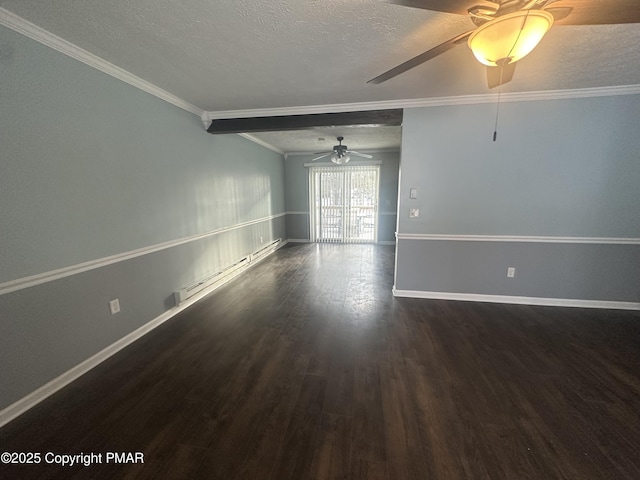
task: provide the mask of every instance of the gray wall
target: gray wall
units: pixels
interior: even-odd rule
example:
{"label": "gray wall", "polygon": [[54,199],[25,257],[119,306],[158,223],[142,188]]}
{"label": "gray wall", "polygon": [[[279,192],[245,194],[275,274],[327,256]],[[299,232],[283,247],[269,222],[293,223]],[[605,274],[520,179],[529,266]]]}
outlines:
{"label": "gray wall", "polygon": [[[638,243],[640,236],[640,95],[506,103],[500,106],[498,141],[491,141],[496,106],[491,104],[407,109],[404,115],[401,171],[399,235],[413,234],[416,238],[400,240],[397,247],[396,289],[403,290],[639,302],[640,298],[640,245],[510,242],[487,242],[432,239],[429,235],[470,236],[615,237]],[[516,278],[507,280],[505,273],[508,266],[516,267]],[[410,208],[420,208],[420,217],[412,220],[408,214]],[[418,200],[409,199],[410,187],[418,188]]]}
{"label": "gray wall", "polygon": [[[309,240],[309,169],[303,166],[318,155],[289,155],[285,161],[285,194],[286,208],[288,212],[287,219],[287,232],[290,239]],[[379,217],[378,242],[395,242],[395,237],[398,190],[399,152],[371,152],[374,160],[383,162],[380,166]]]}
{"label": "gray wall", "polygon": [[[0,284],[70,266],[285,213],[283,157],[236,135],[214,136],[206,133],[199,118],[0,26],[0,203]],[[0,408],[5,407],[173,307],[172,292],[258,249],[263,242],[286,236],[284,215],[185,244],[0,296]],[[120,298],[122,313],[110,316],[108,300]]]}

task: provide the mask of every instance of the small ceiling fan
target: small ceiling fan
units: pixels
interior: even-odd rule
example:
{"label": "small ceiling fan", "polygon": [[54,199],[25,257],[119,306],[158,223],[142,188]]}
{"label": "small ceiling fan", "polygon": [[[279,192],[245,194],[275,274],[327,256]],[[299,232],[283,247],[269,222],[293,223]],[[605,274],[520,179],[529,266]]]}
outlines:
{"label": "small ceiling fan", "polygon": [[532,51],[540,41],[552,25],[590,25],[636,23],[640,23],[640,2],[636,0],[499,0],[481,1],[480,5],[477,0],[382,0],[387,3],[433,11],[469,16],[476,28],[460,34],[372,79],[366,83],[379,84],[405,72],[435,57],[464,42],[468,44],[476,58],[487,67],[487,78],[489,89],[511,81],[514,73],[516,62]]}
{"label": "small ceiling fan", "polygon": [[315,161],[326,157],[331,155],[331,161],[334,163],[339,165],[348,163],[352,155],[369,159],[373,157],[369,154],[365,154],[354,151],[348,149],[347,145],[342,145],[342,141],[344,140],[344,137],[338,135],[337,139],[340,144],[333,146],[333,150],[328,152],[317,152],[314,154],[323,154],[315,158],[311,161]]}

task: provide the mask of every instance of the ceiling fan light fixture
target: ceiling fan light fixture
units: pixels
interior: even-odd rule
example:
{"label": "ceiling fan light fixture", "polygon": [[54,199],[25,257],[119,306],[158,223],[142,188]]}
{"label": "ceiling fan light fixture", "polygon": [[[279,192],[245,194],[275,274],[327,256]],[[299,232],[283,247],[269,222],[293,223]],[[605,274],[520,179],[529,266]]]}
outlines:
{"label": "ceiling fan light fixture", "polygon": [[468,40],[468,44],[478,61],[488,66],[498,66],[518,61],[532,51],[538,44],[553,24],[554,18],[552,14],[542,10],[522,10],[501,16],[482,25],[471,34]]}
{"label": "ceiling fan light fixture", "polygon": [[341,164],[345,164],[350,161],[350,156],[347,154],[340,155],[337,153],[331,157],[331,161],[336,164],[341,165]]}

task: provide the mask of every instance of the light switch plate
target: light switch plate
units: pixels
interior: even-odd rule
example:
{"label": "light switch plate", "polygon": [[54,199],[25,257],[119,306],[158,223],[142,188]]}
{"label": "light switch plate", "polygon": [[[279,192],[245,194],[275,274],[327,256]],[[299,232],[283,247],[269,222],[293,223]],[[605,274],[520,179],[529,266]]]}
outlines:
{"label": "light switch plate", "polygon": [[410,189],[410,199],[417,199],[417,188],[413,187],[411,188]]}

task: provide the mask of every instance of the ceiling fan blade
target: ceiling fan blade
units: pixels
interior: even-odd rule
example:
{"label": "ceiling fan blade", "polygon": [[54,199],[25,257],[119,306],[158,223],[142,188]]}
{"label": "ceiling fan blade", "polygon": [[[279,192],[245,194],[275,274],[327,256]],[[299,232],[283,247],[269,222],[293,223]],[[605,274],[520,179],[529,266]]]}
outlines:
{"label": "ceiling fan blade", "polygon": [[445,52],[459,44],[464,43],[474,30],[464,33],[452,38],[441,44],[405,62],[370,80],[366,83],[379,84],[405,72]]}
{"label": "ceiling fan blade", "polygon": [[311,160],[312,162],[326,157],[333,154],[335,152],[330,152],[315,158]]}
{"label": "ceiling fan blade", "polygon": [[347,151],[348,154],[370,159],[374,157],[373,156],[368,154],[365,154],[354,151]]}
{"label": "ceiling fan blade", "polygon": [[556,0],[547,10],[555,16],[554,10],[562,10],[571,9],[570,13],[560,18],[556,18],[554,23],[558,25],[590,25],[613,24],[640,23],[640,6],[638,0]]}
{"label": "ceiling fan blade", "polygon": [[571,14],[573,8],[567,7],[552,7],[547,9],[544,9],[545,11],[552,14],[554,18],[554,23],[561,24],[561,20],[564,20],[567,16]]}
{"label": "ceiling fan blade", "polygon": [[320,151],[319,152],[315,152],[312,154],[316,155],[325,154],[333,153],[333,151]]}
{"label": "ceiling fan blade", "polygon": [[477,0],[383,0],[387,3],[421,9],[455,14],[466,15],[468,9],[479,3]]}
{"label": "ceiling fan blade", "polygon": [[503,66],[487,66],[487,77],[488,87],[491,89],[503,84],[507,83],[512,80],[516,66],[517,62],[513,62],[515,63],[510,63]]}

